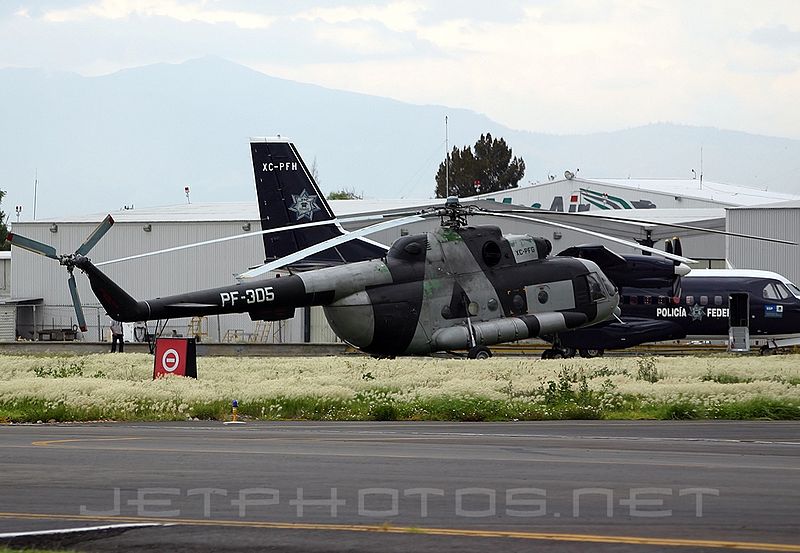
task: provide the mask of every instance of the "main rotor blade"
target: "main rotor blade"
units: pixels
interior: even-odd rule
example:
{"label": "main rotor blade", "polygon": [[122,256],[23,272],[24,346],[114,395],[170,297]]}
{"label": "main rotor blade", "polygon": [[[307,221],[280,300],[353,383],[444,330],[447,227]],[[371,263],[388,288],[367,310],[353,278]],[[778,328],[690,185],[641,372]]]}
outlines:
{"label": "main rotor blade", "polygon": [[87,325],[78,293],[74,274],[70,273],[70,276],[68,280],[68,284],[80,330],[83,332],[87,332]]}
{"label": "main rotor blade", "polygon": [[238,280],[252,279],[290,264],[327,249],[363,236],[405,224],[420,221],[435,214],[415,214],[410,216],[380,223],[338,236],[283,257],[259,267],[249,270],[237,276]]}
{"label": "main rotor blade", "polygon": [[674,261],[678,261],[684,263],[698,263],[698,261],[684,257],[672,254],[653,248],[647,247],[637,243],[621,239],[608,235],[573,226],[546,220],[501,212],[486,211],[481,213],[487,215],[524,220],[574,231],[608,240],[640,250],[646,251]]}
{"label": "main rotor blade", "polygon": [[43,255],[52,259],[60,260],[54,247],[29,238],[12,233],[7,233],[7,241],[16,246],[38,254]]}
{"label": "main rotor blade", "polygon": [[249,237],[274,233],[290,230],[298,230],[306,228],[333,224],[336,225],[341,222],[362,221],[379,220],[386,219],[386,216],[381,215],[379,216],[367,216],[311,222],[252,232],[178,246],[155,251],[132,255],[127,257],[103,261],[95,264],[95,266],[101,266],[172,252],[218,243]]}
{"label": "main rotor blade", "polygon": [[76,254],[84,256],[90,251],[111,227],[115,223],[112,217],[109,213],[105,218],[91,233],[76,251]]}
{"label": "main rotor blade", "polygon": [[590,215],[586,213],[576,213],[538,210],[504,210],[496,212],[487,210],[488,213],[511,213],[550,214],[559,216],[574,217],[585,217],[615,221],[623,223],[630,223],[638,225],[649,225],[660,226],[683,229],[748,239],[778,243],[798,246],[797,242],[776,238],[745,234],[693,226],[679,223],[671,223],[661,222],[636,218],[627,218],[603,215]]}

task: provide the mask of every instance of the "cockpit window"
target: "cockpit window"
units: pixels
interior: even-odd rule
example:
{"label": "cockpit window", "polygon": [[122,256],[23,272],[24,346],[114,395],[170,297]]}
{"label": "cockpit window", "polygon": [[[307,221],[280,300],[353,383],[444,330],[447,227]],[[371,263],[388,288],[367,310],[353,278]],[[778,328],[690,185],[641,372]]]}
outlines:
{"label": "cockpit window", "polygon": [[795,285],[794,284],[789,282],[787,285],[789,289],[795,297],[800,298],[800,288],[799,288]]}
{"label": "cockpit window", "polygon": [[763,290],[763,298],[773,300],[779,300],[791,298],[791,294],[783,284],[778,282],[773,282],[766,284]]}
{"label": "cockpit window", "polygon": [[775,283],[775,286],[777,291],[780,298],[781,299],[788,299],[792,296],[791,295],[790,293],[782,283],[778,282],[779,283]]}
{"label": "cockpit window", "polygon": [[604,286],[606,291],[609,295],[613,295],[616,293],[617,289],[613,282],[602,272],[598,274],[601,281]]}
{"label": "cockpit window", "polygon": [[605,294],[603,290],[602,286],[598,277],[595,273],[591,273],[587,275],[588,284],[591,300],[594,301],[601,300],[605,298]]}

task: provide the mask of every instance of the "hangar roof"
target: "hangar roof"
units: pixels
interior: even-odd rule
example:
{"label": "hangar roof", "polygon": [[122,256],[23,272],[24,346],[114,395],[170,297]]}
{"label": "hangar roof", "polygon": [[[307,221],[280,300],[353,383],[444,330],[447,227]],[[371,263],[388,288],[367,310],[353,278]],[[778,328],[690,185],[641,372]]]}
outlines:
{"label": "hangar roof", "polygon": [[[671,179],[667,178],[657,179],[619,178],[591,178],[575,177],[571,179],[559,179],[554,181],[527,185],[505,191],[511,194],[515,192],[527,189],[557,185],[562,185],[570,180],[574,181],[576,189],[582,186],[612,186],[663,194],[669,194],[689,199],[694,199],[718,202],[730,205],[750,206],[792,200],[800,200],[800,196],[741,186],[720,183],[703,180],[702,187],[699,179]],[[495,197],[499,194],[495,192],[474,196],[481,199]]]}
{"label": "hangar roof", "polygon": [[735,185],[712,182],[704,180],[701,187],[699,179],[586,179],[586,182],[604,184],[678,195],[688,198],[703,199],[743,205],[753,205],[790,200],[800,199],[800,196]]}
{"label": "hangar roof", "polygon": [[783,209],[800,208],[800,199],[786,201],[773,203],[748,206],[743,206],[729,209]]}

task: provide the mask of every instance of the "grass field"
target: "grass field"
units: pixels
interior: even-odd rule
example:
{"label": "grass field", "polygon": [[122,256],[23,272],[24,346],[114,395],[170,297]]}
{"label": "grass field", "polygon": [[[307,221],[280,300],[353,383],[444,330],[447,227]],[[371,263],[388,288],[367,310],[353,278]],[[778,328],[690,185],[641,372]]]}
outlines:
{"label": "grass field", "polygon": [[495,358],[484,361],[420,358],[380,360],[356,356],[317,358],[198,358],[198,380],[176,377],[152,380],[153,357],[145,354],[99,354],[73,357],[0,356],[0,422],[116,420],[179,420],[192,418],[225,420],[230,417],[232,399],[238,400],[240,416],[253,419],[372,420],[517,420],[631,418],[679,419],[706,418],[739,419],[800,419],[800,355],[765,357],[618,357],[543,361],[517,357]]}

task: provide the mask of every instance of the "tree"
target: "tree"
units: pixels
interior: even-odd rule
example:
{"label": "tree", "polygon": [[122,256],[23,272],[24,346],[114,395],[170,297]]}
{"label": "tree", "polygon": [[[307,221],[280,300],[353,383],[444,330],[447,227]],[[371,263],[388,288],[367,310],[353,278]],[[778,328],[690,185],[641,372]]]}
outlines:
{"label": "tree", "polygon": [[358,200],[363,199],[363,195],[358,194],[353,190],[340,189],[342,190],[330,192],[327,197],[328,200],[351,200],[356,199]]}
{"label": "tree", "polygon": [[[8,231],[6,223],[6,216],[4,212],[0,210],[0,250],[10,250],[11,245],[6,240],[7,235]],[[6,192],[0,189],[0,204],[2,203],[2,199],[6,196]]]}
{"label": "tree", "polygon": [[[517,187],[525,172],[525,164],[522,158],[512,157],[512,151],[503,138],[495,139],[487,132],[475,143],[474,152],[468,145],[461,149],[454,147],[450,156],[449,179],[449,195],[465,197],[483,193],[494,192]],[[436,197],[442,198],[448,195],[446,188],[446,159],[440,165],[436,175]]]}

